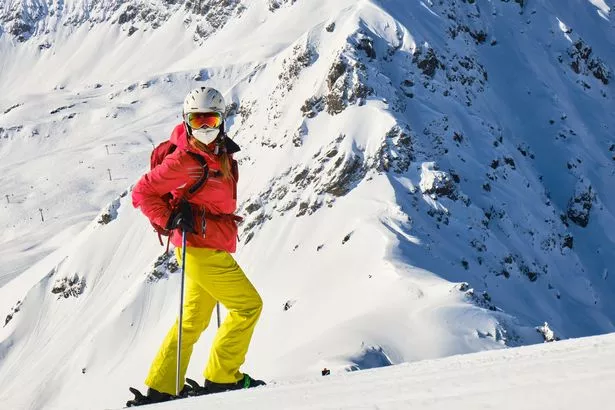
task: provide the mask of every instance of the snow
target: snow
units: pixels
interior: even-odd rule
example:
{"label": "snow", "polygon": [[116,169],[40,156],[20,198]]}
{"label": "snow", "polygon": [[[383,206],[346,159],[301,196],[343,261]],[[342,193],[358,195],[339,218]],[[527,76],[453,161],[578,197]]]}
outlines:
{"label": "snow", "polygon": [[606,4],[604,0],[589,0],[592,4],[598,8],[602,16],[607,16],[610,12],[610,7]]}
{"label": "snow", "polygon": [[[199,84],[218,87],[235,108],[228,119],[229,133],[240,145],[239,215],[246,217],[236,258],[260,292],[265,305],[243,370],[276,385],[264,389],[176,403],[271,408],[449,408],[454,404],[511,408],[579,408],[599,408],[613,379],[612,337],[566,340],[615,332],[615,286],[609,273],[615,269],[615,194],[614,88],[615,40],[608,2],[565,0],[520,2],[302,1],[268,1],[198,2],[208,10],[187,9],[185,1],[117,2],[9,0],[0,9],[0,325],[0,408],[20,409],[117,408],[129,398],[128,386],[140,387],[160,341],[177,315],[179,274],[155,266],[163,251],[147,220],[130,203],[130,187],[147,168],[152,146],[166,139],[180,118],[181,102],[188,91]],[[201,381],[214,327],[202,334],[187,375]],[[326,379],[318,375],[325,366],[333,373]],[[541,345],[546,336],[561,341]]]}
{"label": "snow", "polygon": [[492,352],[485,352],[424,361],[350,373],[290,380],[251,390],[191,398],[175,402],[153,405],[152,409],[169,409],[186,410],[212,408],[228,410],[243,409],[412,409],[423,410],[450,409],[469,410],[478,408],[489,409],[554,409],[569,410],[582,408],[609,409],[612,402],[612,388],[615,382],[615,336],[609,335]]}

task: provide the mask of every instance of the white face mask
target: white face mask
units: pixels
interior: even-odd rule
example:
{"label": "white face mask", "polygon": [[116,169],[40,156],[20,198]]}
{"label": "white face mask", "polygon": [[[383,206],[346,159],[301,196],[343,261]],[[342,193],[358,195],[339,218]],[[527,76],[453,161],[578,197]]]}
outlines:
{"label": "white face mask", "polygon": [[206,145],[208,145],[214,141],[217,137],[220,131],[218,128],[205,128],[201,129],[192,130],[192,136],[198,140]]}

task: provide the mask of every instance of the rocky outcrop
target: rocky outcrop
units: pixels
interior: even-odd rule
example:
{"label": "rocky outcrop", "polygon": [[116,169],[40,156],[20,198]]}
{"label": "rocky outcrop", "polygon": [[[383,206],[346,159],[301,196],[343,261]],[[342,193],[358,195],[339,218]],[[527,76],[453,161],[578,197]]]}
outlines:
{"label": "rocky outcrop", "polygon": [[579,39],[568,49],[567,54],[569,58],[569,66],[575,73],[587,76],[591,75],[605,85],[609,84],[611,76],[611,71],[601,59],[595,55],[592,48],[581,39]]}
{"label": "rocky outcrop", "polygon": [[341,55],[331,67],[327,77],[328,93],[324,96],[325,108],[328,113],[332,115],[339,114],[349,105],[355,104],[362,105],[367,97],[373,93],[373,89],[366,85],[366,71],[365,67],[362,63],[350,61]]}
{"label": "rocky outcrop", "polygon": [[173,252],[165,252],[157,258],[152,267],[151,271],[148,272],[147,277],[148,282],[152,283],[168,277],[171,274],[175,273],[180,269],[177,261]]}
{"label": "rocky outcrop", "polygon": [[386,134],[379,151],[376,155],[376,164],[375,166],[378,171],[385,172],[392,171],[398,173],[406,172],[414,158],[413,144],[411,132],[408,126],[403,127],[396,125],[389,130]]}
{"label": "rocky outcrop", "polygon": [[62,298],[77,297],[82,294],[85,288],[86,284],[85,278],[80,278],[76,273],[71,277],[66,277],[56,280],[51,290],[51,293],[59,295],[58,299]]}
{"label": "rocky outcrop", "polygon": [[[39,0],[25,2],[13,0],[6,8],[0,10],[0,35],[4,32],[23,42],[38,34],[44,35],[58,22],[65,26],[77,27],[83,24],[97,24],[108,22],[121,26],[126,35],[130,36],[139,30],[158,29],[176,13],[181,12],[186,14],[185,22],[194,32],[194,40],[200,42],[223,27],[231,18],[241,15],[246,8],[241,0],[173,0],[151,1],[136,0],[107,2],[98,0],[87,2],[69,9],[64,6],[64,2],[46,2]],[[41,48],[48,48],[53,45],[45,41]]]}
{"label": "rocky outcrop", "polygon": [[581,227],[586,227],[589,222],[590,214],[595,196],[591,185],[587,184],[584,180],[580,180],[575,189],[575,193],[569,201],[568,204],[566,215],[569,220]]}
{"label": "rocky outcrop", "polygon": [[121,198],[125,197],[128,193],[128,191],[124,191],[119,197],[115,199],[108,205],[103,209],[97,218],[97,223],[101,225],[105,225],[111,222],[117,218],[118,214],[118,210],[121,205]]}
{"label": "rocky outcrop", "polygon": [[313,118],[323,110],[332,115],[341,114],[349,105],[363,105],[368,97],[374,95],[374,87],[369,84],[369,77],[366,63],[376,58],[372,39],[360,31],[349,38],[347,43],[331,64],[326,77],[326,91],[321,94],[312,96],[307,99],[301,108],[303,115],[309,118]]}
{"label": "rocky outcrop", "polygon": [[11,308],[11,310],[7,316],[6,316],[4,325],[3,327],[7,325],[12,320],[16,313],[18,313],[20,310],[23,302],[19,301]]}
{"label": "rocky outcrop", "polygon": [[427,162],[422,164],[421,169],[421,174],[420,187],[422,194],[429,195],[435,198],[440,197],[447,197],[454,200],[457,199],[455,184],[452,177],[447,172],[439,170],[438,166],[433,162]]}
{"label": "rocky outcrop", "polygon": [[285,6],[292,5],[299,0],[267,0],[267,4],[269,9],[269,11],[273,12]]}

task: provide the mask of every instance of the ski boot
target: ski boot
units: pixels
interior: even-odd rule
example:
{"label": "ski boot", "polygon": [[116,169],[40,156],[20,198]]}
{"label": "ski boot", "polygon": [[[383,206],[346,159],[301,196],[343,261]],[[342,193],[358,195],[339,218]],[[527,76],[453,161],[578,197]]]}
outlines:
{"label": "ski boot", "polygon": [[204,395],[202,394],[206,394],[202,391],[205,389],[195,381],[189,378],[186,378],[186,383],[184,387],[177,398],[183,398]]}
{"label": "ski boot", "polygon": [[256,387],[266,385],[264,381],[256,379],[251,378],[249,375],[244,373],[243,379],[235,383],[217,383],[206,379],[203,389],[205,390],[205,394],[210,394],[243,389]]}
{"label": "ski boot", "polygon": [[173,395],[166,393],[160,392],[149,387],[145,396],[138,389],[131,387],[129,388],[130,392],[134,394],[135,398],[126,403],[126,407],[132,407],[162,402],[194,396],[202,395],[203,388],[195,381],[189,378],[186,378],[186,383],[178,396]]}
{"label": "ski boot", "polygon": [[129,389],[135,396],[134,400],[130,400],[126,403],[126,407],[132,407],[150,404],[169,401],[169,400],[173,400],[174,396],[166,393],[160,392],[149,387],[145,396],[136,388],[130,387]]}

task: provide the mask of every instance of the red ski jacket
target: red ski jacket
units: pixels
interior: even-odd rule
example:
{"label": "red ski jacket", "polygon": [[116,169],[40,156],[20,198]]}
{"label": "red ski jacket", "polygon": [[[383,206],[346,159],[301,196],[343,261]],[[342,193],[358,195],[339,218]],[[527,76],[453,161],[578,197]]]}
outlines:
{"label": "red ski jacket", "polygon": [[[174,202],[184,196],[184,191],[191,187],[202,174],[202,165],[186,151],[191,151],[198,154],[204,158],[209,168],[209,177],[203,186],[192,196],[187,198],[192,206],[197,232],[186,234],[187,246],[202,248],[211,248],[235,253],[237,241],[237,217],[233,214],[236,210],[237,163],[233,159],[234,178],[224,179],[220,173],[220,163],[218,157],[196,149],[189,144],[183,124],[179,124],[173,130],[170,141],[178,147],[175,151],[164,158],[163,162],[140,178],[134,187],[132,193],[133,206],[140,209],[155,225],[165,227],[171,215],[171,207],[161,196],[171,192]],[[176,229],[171,236],[171,242],[176,246],[182,246],[181,232]],[[230,141],[233,146],[239,149],[234,142]]]}

